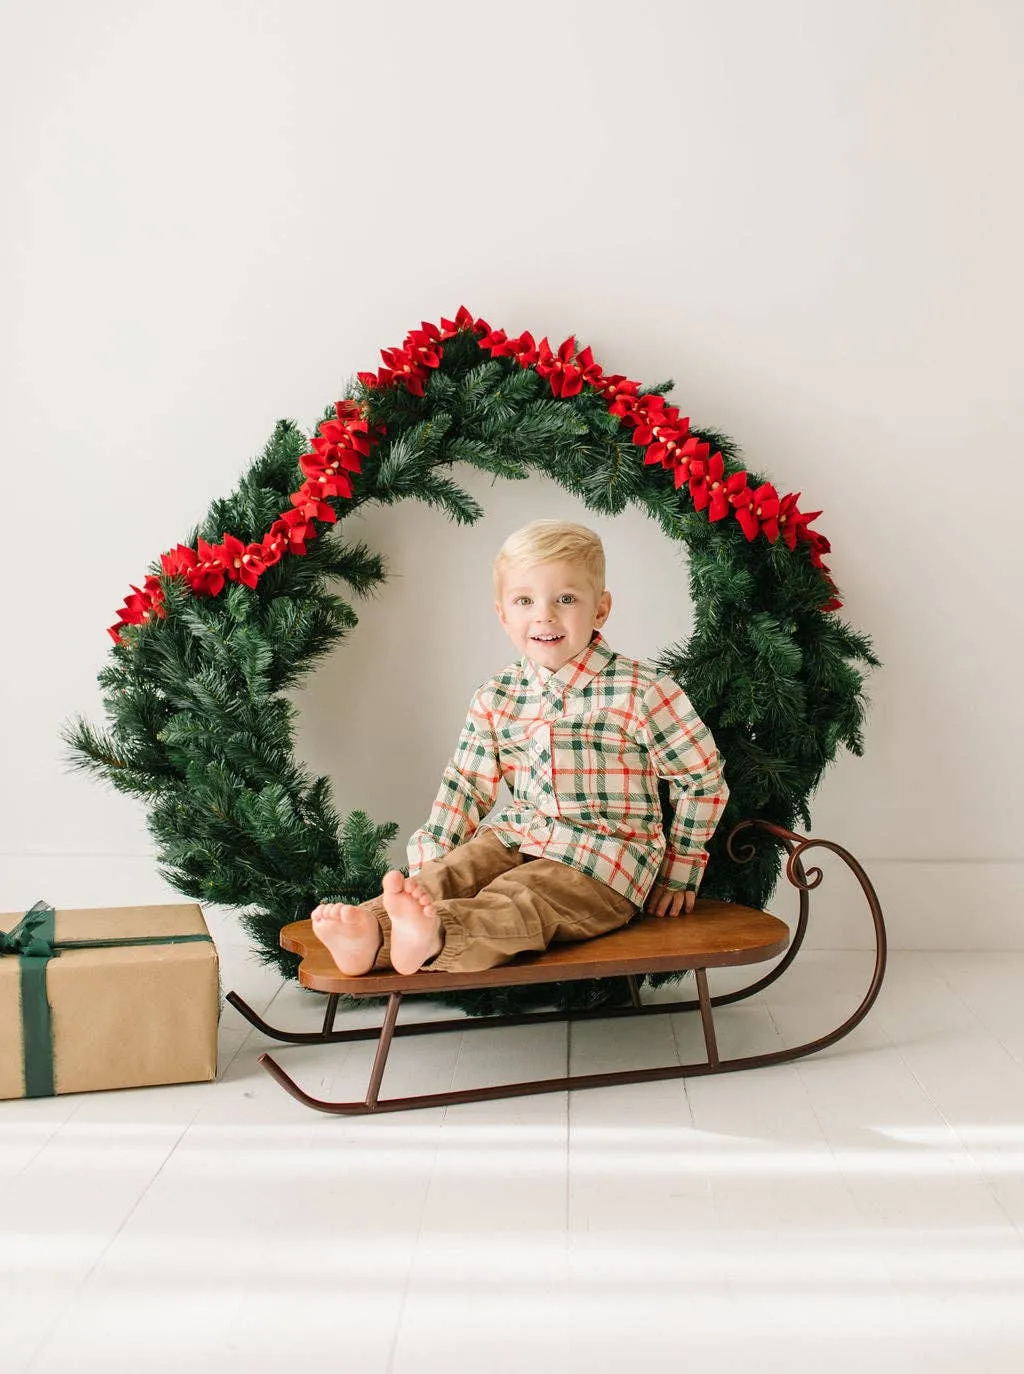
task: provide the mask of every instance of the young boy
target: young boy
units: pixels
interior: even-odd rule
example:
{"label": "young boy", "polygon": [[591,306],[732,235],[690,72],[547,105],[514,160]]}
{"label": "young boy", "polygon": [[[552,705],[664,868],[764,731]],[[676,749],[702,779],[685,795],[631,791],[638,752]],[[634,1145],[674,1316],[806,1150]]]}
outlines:
{"label": "young boy", "polygon": [[[521,657],[476,691],[456,750],[446,768],[428,821],[408,842],[409,879],[394,869],[383,878],[383,896],[357,906],[323,903],[312,913],[313,928],[343,973],[354,976],[389,966],[404,976],[425,969],[472,972],[503,964],[522,951],[544,949],[552,942],[588,939],[626,925],[643,906],[658,917],[691,912],[707,858],[705,848],[729,797],[715,743],[679,685],[647,664],[612,652],[600,632],[611,611],[603,548],[596,534],[580,525],[540,519],[511,535],[496,556],[494,571],[497,615]],[[657,782],[665,777],[676,812],[665,844]],[[495,802],[503,778],[512,790],[513,804],[481,824]]]}

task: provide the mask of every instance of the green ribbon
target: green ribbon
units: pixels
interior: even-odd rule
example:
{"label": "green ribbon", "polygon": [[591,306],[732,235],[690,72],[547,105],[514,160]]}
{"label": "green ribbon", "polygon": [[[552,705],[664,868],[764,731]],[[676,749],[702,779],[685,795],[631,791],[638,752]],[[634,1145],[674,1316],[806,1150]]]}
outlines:
{"label": "green ribbon", "polygon": [[51,1013],[46,986],[47,963],[65,950],[105,948],[212,941],[208,933],[161,936],[56,941],[55,936],[55,909],[43,901],[37,901],[11,932],[0,931],[0,956],[17,955],[20,960],[24,1071],[27,1097],[53,1096],[55,1092],[54,1075],[54,1052]]}

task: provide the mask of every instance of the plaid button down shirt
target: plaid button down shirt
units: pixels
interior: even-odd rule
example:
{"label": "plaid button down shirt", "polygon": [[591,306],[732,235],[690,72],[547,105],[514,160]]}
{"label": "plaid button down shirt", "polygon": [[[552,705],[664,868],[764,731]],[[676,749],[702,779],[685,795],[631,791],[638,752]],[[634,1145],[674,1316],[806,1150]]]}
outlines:
{"label": "plaid button down shirt", "polygon": [[[512,792],[513,803],[484,822],[509,847],[567,864],[600,881],[642,907],[656,880],[676,889],[697,891],[707,859],[706,848],[729,795],[714,739],[677,683],[647,664],[613,652],[596,630],[586,650],[553,673],[545,673],[525,655],[475,691],[455,753],[446,767],[427,823],[411,837],[408,847],[410,874],[469,839],[495,804],[503,778]],[[658,791],[658,777],[667,779],[674,815],[666,843]]]}

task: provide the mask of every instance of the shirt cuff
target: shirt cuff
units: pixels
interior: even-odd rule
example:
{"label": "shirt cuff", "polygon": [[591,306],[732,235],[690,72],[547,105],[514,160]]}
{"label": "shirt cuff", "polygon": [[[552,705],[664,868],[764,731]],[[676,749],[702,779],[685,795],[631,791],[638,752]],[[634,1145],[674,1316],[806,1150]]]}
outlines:
{"label": "shirt cuff", "polygon": [[407,847],[407,864],[410,876],[414,876],[428,862],[443,857],[449,850],[437,841],[423,834],[412,838]]}
{"label": "shirt cuff", "polygon": [[697,892],[702,880],[708,857],[706,852],[702,851],[696,854],[692,853],[685,855],[667,855],[663,861],[656,881],[663,886],[676,890]]}

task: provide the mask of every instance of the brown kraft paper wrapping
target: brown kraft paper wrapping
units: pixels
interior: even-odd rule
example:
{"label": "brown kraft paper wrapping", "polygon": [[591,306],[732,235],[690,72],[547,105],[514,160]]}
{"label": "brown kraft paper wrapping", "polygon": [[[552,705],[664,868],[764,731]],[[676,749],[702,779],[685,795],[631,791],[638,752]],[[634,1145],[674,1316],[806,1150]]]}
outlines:
{"label": "brown kraft paper wrapping", "polygon": [[[212,1080],[217,1076],[218,956],[211,940],[180,944],[160,944],[65,950],[47,963],[46,982],[53,1031],[55,1091],[60,1094],[116,1088]],[[88,909],[56,909],[55,940],[121,939],[209,933],[198,904],[163,905]],[[24,1097],[25,1087],[19,957],[10,955],[0,958],[0,1099]],[[11,931],[21,920],[24,912],[0,914],[0,930]]]}

